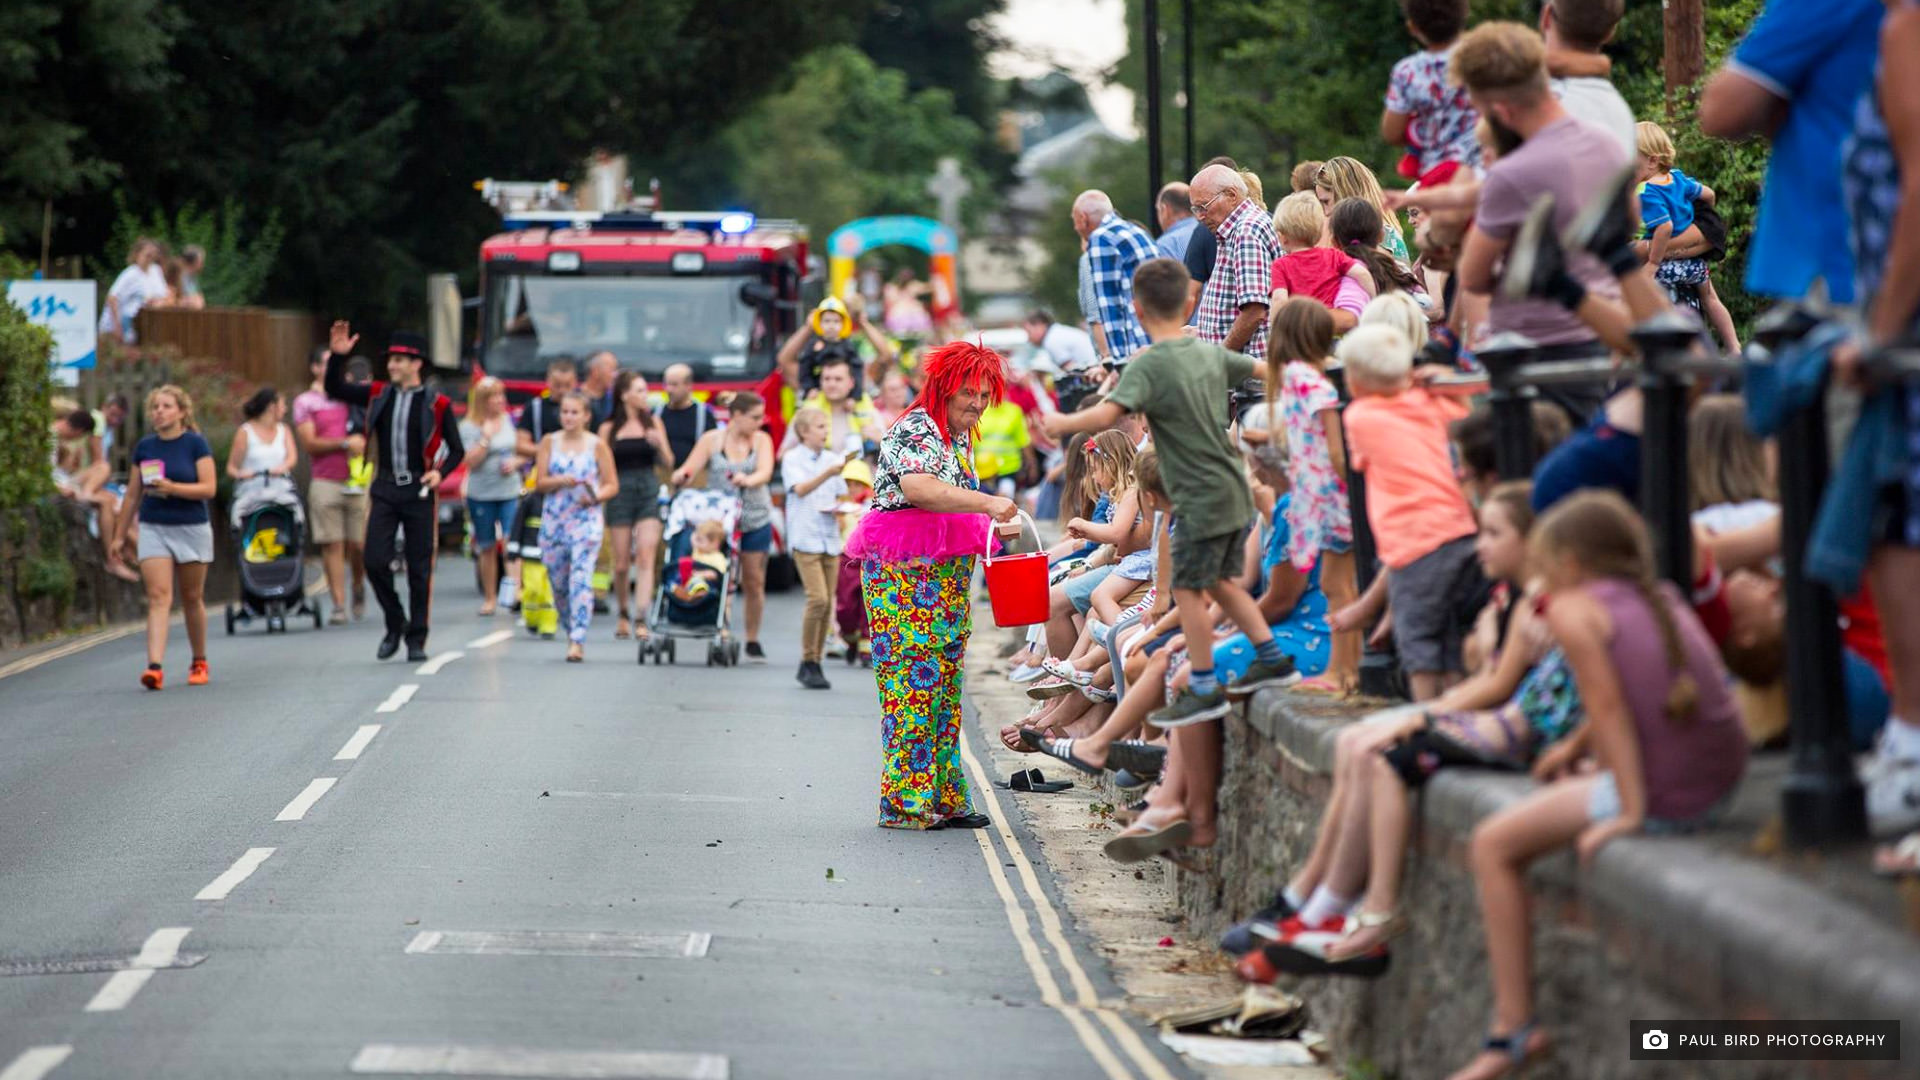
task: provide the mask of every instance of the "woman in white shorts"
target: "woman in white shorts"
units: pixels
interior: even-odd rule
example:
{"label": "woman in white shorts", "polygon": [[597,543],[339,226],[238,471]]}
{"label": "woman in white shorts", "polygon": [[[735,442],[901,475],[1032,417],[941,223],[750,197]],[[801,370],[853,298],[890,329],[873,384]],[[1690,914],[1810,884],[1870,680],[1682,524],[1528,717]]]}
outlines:
{"label": "woman in white shorts", "polygon": [[[140,680],[150,691],[163,689],[163,662],[173,597],[177,587],[192,652],[188,685],[204,685],[210,680],[206,656],[205,578],[215,550],[208,506],[217,489],[212,448],[194,424],[191,398],[177,386],[165,385],[150,392],[146,401],[151,432],[134,445],[125,507],[116,529],[114,549],[136,555],[149,606],[147,622],[148,662]],[[137,517],[140,523],[137,546],[129,541],[128,524]]]}

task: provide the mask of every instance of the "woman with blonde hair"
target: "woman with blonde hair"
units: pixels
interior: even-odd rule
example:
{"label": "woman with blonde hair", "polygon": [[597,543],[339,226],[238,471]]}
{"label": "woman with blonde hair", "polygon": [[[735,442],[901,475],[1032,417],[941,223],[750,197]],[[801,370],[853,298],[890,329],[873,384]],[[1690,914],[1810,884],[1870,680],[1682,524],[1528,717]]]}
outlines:
{"label": "woman with blonde hair", "polygon": [[[192,399],[182,388],[170,384],[153,389],[145,400],[151,431],[134,446],[124,510],[116,525],[113,548],[136,556],[148,603],[147,628],[148,662],[140,681],[149,690],[163,689],[163,661],[176,585],[193,654],[187,684],[204,686],[209,680],[206,647],[205,579],[215,551],[208,504],[217,492],[212,448],[195,426]],[[137,517],[140,523],[137,543],[128,536],[129,523]]]}
{"label": "woman with blonde hair", "polygon": [[483,601],[479,614],[486,617],[495,613],[501,572],[500,544],[510,524],[523,489],[521,469],[527,463],[516,451],[517,432],[507,408],[504,383],[490,376],[478,380],[470,387],[467,415],[460,423],[460,432],[466,450],[464,461],[466,466],[465,503],[472,534],[472,546],[477,560]]}
{"label": "woman with blonde hair", "polygon": [[1314,178],[1314,188],[1323,208],[1330,214],[1337,202],[1347,198],[1360,198],[1372,205],[1380,213],[1385,235],[1380,247],[1403,264],[1412,262],[1401,233],[1401,221],[1386,205],[1383,191],[1374,173],[1363,164],[1351,157],[1341,156],[1330,159],[1321,165]]}

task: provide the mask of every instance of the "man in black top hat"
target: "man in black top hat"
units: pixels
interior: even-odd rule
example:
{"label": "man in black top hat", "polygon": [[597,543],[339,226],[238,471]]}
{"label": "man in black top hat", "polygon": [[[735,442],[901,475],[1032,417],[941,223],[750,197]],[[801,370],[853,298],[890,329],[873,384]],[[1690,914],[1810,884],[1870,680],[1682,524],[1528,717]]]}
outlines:
{"label": "man in black top hat", "polygon": [[[358,341],[346,321],[333,323],[323,388],[331,398],[366,408],[367,435],[378,448],[364,551],[366,573],[385,616],[386,632],[376,654],[382,661],[394,655],[404,635],[410,661],[425,661],[436,530],[435,493],[442,479],[439,462],[463,460],[464,449],[449,398],[422,386],[426,346],[422,335],[398,330],[390,336],[386,360],[389,381],[357,384],[345,378],[349,357]],[[398,532],[404,527],[409,601],[403,610],[395,585],[392,565]]]}

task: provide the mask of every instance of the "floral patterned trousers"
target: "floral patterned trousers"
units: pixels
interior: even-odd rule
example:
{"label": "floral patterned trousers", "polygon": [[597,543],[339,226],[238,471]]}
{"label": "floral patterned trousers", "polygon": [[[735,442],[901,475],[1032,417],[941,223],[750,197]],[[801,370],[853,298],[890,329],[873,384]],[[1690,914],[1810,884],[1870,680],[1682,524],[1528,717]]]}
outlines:
{"label": "floral patterned trousers", "polygon": [[862,591],[870,624],[873,664],[882,716],[883,769],[878,824],[889,828],[926,829],[949,817],[969,813],[969,791],[957,749],[960,733],[963,660],[971,625],[969,595],[974,558],[966,557],[942,561],[884,562],[871,558],[862,563]]}

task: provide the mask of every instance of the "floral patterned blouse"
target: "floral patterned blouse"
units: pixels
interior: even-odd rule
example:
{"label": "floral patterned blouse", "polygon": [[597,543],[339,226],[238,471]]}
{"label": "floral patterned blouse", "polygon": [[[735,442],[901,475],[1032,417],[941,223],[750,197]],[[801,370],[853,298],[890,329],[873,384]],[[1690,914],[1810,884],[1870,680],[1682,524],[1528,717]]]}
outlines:
{"label": "floral patterned blouse", "polygon": [[972,450],[969,434],[957,433],[951,445],[943,439],[937,426],[923,408],[914,408],[904,414],[888,428],[880,443],[878,466],[870,506],[874,511],[893,511],[911,506],[900,485],[901,476],[924,473],[951,485],[970,489],[974,487],[974,475],[970,462]]}
{"label": "floral patterned blouse", "polygon": [[1290,532],[1287,555],[1294,568],[1305,574],[1314,566],[1321,548],[1330,544],[1340,549],[1352,544],[1352,528],[1345,478],[1334,470],[1320,412],[1339,408],[1339,395],[1322,371],[1302,361],[1289,361],[1282,372],[1281,417],[1289,449],[1288,475],[1292,490],[1285,521]]}
{"label": "floral patterned blouse", "polygon": [[1424,50],[1402,58],[1392,67],[1385,103],[1386,110],[1409,116],[1408,134],[1421,174],[1450,159],[1475,167],[1481,163],[1481,151],[1475,132],[1478,116],[1463,86],[1452,84],[1448,76],[1451,48],[1438,52]]}

